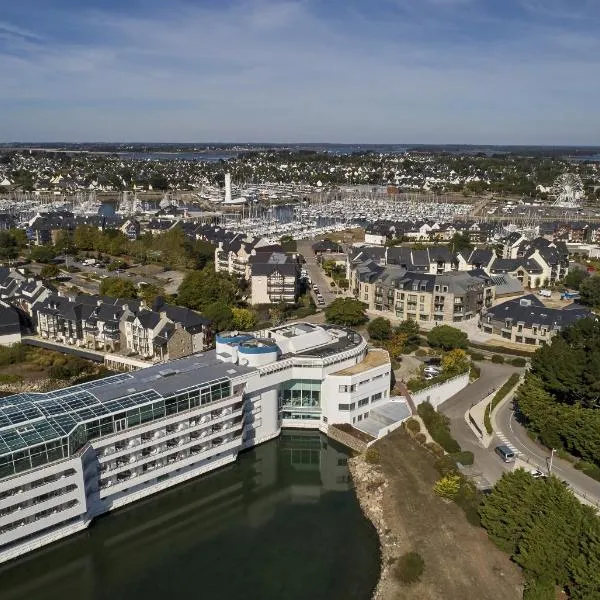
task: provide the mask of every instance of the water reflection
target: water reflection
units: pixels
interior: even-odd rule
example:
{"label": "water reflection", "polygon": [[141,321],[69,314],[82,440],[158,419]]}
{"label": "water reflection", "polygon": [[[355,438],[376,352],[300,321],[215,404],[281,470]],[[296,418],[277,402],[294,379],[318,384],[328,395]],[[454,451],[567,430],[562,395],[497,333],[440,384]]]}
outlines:
{"label": "water reflection", "polygon": [[362,515],[350,483],[345,449],[315,432],[287,431],[279,438],[242,455],[234,465],[101,518],[85,533],[0,569],[1,600],[98,600],[188,598],[233,599],[369,599],[378,577],[379,550],[375,531]]}

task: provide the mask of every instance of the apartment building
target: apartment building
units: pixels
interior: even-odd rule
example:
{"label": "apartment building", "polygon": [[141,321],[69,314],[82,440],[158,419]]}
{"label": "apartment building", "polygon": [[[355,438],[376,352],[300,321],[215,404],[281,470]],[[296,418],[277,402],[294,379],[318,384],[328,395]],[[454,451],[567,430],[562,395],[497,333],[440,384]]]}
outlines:
{"label": "apartment building", "polygon": [[479,328],[485,333],[497,335],[511,342],[539,346],[548,344],[552,337],[563,328],[573,323],[579,319],[591,316],[589,309],[576,304],[572,304],[562,309],[546,307],[535,295],[531,294],[526,296],[507,301],[482,312],[479,321]]}
{"label": "apartment building", "polygon": [[98,516],[235,461],[240,451],[277,437],[283,428],[318,429],[326,434],[331,423],[355,423],[368,418],[369,411],[392,403],[389,399],[391,365],[385,350],[369,350],[364,339],[354,331],[339,327],[298,323],[249,334],[228,333],[217,336],[216,350],[51,392],[19,394],[0,399],[0,562],[4,562],[85,529]]}
{"label": "apartment building", "polygon": [[249,264],[251,291],[250,304],[275,304],[281,302],[294,303],[299,293],[300,266],[296,255],[279,252],[260,252],[250,257]]}
{"label": "apartment building", "polygon": [[409,319],[424,322],[458,322],[476,317],[485,307],[491,307],[495,296],[495,285],[491,278],[482,270],[447,272],[435,274],[408,271],[401,267],[390,265],[384,267],[372,265],[363,265],[352,272],[351,288],[356,298],[366,303],[370,310],[386,314],[402,320]]}

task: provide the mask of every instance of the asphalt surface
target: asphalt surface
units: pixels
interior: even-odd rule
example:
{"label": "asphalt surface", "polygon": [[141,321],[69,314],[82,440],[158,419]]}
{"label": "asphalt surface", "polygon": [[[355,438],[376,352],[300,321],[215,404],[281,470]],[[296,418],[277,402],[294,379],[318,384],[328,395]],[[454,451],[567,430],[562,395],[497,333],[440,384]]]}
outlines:
{"label": "asphalt surface", "polygon": [[325,304],[317,307],[322,308],[329,305],[337,296],[331,290],[329,282],[323,271],[316,261],[316,257],[311,246],[311,241],[307,240],[301,240],[297,242],[297,250],[304,257],[306,262],[303,267],[307,271],[311,281],[311,292],[316,305],[316,296],[312,288],[313,283],[317,285],[321,294],[324,298]]}
{"label": "asphalt surface", "polygon": [[[530,439],[525,428],[516,421],[512,407],[512,403],[508,402],[499,408],[496,417],[497,426],[513,448],[517,450],[521,458],[527,457],[532,464],[546,471],[548,467],[550,453],[547,449]],[[559,458],[555,455],[552,462],[552,473],[561,479],[567,481],[573,489],[583,496],[591,500],[600,501],[600,483],[574,468],[571,463]]]}
{"label": "asphalt surface", "polygon": [[[473,431],[465,421],[464,415],[471,406],[485,397],[494,388],[498,389],[512,373],[521,370],[505,365],[499,365],[484,361],[477,364],[481,370],[481,377],[441,405],[438,409],[450,419],[450,428],[453,436],[459,443],[462,449],[472,451],[475,457],[474,471],[481,473],[492,485],[506,472],[512,470],[514,463],[505,464],[495,453],[494,449],[497,445],[507,444],[517,451],[520,459],[545,472],[548,471],[550,452],[529,438],[525,429],[515,419],[511,402],[506,402],[501,405],[496,414],[496,422],[499,430],[488,448],[484,448]],[[565,481],[579,494],[593,502],[600,502],[600,483],[577,470],[568,462],[561,459],[555,455],[552,464],[552,471],[556,476]]]}
{"label": "asphalt surface", "polygon": [[439,407],[439,411],[446,415],[450,420],[450,427],[452,435],[458,442],[463,450],[467,450],[473,452],[475,459],[474,470],[481,473],[492,485],[507,471],[511,470],[512,465],[504,463],[494,452],[495,442],[488,448],[484,448],[466,422],[464,416],[469,408],[487,396],[493,388],[498,389],[516,369],[513,367],[484,362],[477,363],[481,370],[481,375],[479,379],[456,394]]}

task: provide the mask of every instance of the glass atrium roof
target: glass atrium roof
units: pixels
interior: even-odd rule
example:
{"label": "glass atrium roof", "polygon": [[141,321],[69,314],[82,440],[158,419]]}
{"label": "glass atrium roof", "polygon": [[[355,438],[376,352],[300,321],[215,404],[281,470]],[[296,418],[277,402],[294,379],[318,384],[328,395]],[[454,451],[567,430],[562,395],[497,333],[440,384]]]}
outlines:
{"label": "glass atrium roof", "polygon": [[67,436],[81,423],[124,411],[137,406],[142,406],[184,391],[202,388],[220,381],[229,381],[234,377],[254,369],[207,361],[202,355],[171,361],[170,366],[158,365],[130,373],[120,374],[54,391],[42,393],[23,393],[0,398],[0,456]]}

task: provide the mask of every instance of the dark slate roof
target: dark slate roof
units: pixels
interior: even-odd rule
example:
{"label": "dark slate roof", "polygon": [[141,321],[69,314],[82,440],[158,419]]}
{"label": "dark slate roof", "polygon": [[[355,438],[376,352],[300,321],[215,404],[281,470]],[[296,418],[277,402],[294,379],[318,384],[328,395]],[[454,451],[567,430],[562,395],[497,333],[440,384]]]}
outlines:
{"label": "dark slate roof", "polygon": [[528,272],[536,274],[542,272],[542,269],[536,261],[522,258],[515,259],[497,259],[491,264],[490,271],[493,273],[513,272],[520,268],[522,268]]}
{"label": "dark slate roof", "polygon": [[20,319],[17,310],[9,306],[0,306],[0,336],[9,335],[20,333]]}
{"label": "dark slate roof", "polygon": [[513,324],[522,323],[529,329],[532,325],[544,326],[550,329],[559,329],[571,324],[577,320],[591,315],[589,309],[581,307],[573,308],[568,310],[547,308],[535,295],[531,294],[520,298],[510,300],[487,310],[485,317],[490,316],[493,320],[504,321],[511,318]]}
{"label": "dark slate roof", "polygon": [[471,265],[488,265],[494,256],[494,251],[488,248],[477,248],[472,251],[470,255],[467,259],[467,263]]}

